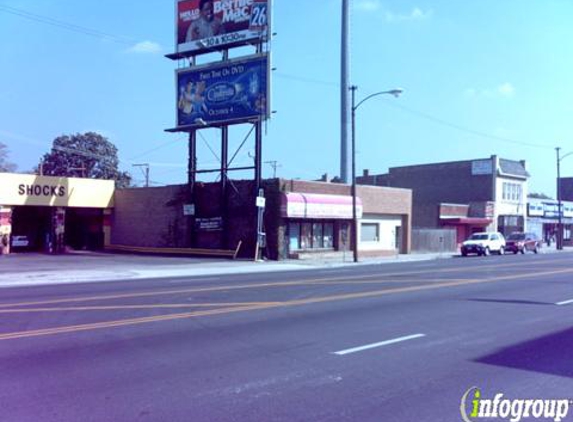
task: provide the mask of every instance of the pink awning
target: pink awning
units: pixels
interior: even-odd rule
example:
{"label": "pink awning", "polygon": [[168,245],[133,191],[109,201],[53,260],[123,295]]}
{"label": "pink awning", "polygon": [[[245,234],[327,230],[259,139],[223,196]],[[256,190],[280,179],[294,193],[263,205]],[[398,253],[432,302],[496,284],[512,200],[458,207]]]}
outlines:
{"label": "pink awning", "polygon": [[[332,219],[352,219],[352,196],[320,194],[294,193],[283,193],[281,196],[281,216],[287,218]],[[356,208],[357,218],[361,218],[363,210],[362,201],[357,196],[356,201]]]}

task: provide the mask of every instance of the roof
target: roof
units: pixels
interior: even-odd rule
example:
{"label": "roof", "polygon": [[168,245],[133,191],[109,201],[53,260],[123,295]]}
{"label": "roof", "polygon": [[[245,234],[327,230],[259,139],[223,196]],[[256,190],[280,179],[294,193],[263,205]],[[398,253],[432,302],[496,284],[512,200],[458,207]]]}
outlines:
{"label": "roof", "polygon": [[499,162],[500,170],[503,175],[519,177],[524,178],[528,178],[530,175],[526,170],[522,162],[504,159],[500,159]]}

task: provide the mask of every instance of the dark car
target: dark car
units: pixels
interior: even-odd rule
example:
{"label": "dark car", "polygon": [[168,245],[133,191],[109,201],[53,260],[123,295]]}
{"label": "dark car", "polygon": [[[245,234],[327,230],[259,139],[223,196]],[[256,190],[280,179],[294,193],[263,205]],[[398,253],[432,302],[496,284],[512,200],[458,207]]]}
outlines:
{"label": "dark car", "polygon": [[506,251],[516,254],[519,252],[523,254],[527,251],[531,251],[535,253],[541,248],[542,244],[541,240],[533,233],[527,233],[517,232],[509,235],[506,240]]}

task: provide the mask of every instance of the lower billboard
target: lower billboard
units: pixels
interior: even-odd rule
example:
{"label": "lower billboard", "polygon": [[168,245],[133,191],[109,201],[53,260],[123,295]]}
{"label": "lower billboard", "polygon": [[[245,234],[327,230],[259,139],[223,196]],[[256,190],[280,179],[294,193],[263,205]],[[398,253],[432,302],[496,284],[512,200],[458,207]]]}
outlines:
{"label": "lower billboard", "polygon": [[185,69],[177,71],[177,129],[183,129],[213,125],[222,125],[230,123],[239,123],[255,119],[266,119],[269,115],[268,92],[268,55],[258,55],[247,58]]}

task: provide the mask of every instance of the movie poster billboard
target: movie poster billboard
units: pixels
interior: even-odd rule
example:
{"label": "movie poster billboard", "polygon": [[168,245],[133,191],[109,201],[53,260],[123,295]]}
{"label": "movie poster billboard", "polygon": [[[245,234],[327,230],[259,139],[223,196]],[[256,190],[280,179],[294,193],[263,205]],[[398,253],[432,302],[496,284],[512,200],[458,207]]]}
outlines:
{"label": "movie poster billboard", "polygon": [[253,40],[264,38],[268,35],[269,6],[270,0],[177,0],[176,11],[176,45],[178,54],[190,53],[190,55],[206,50],[216,50],[244,44]]}
{"label": "movie poster billboard", "polygon": [[177,127],[188,127],[223,124],[251,120],[256,118],[265,119],[269,115],[268,94],[269,67],[267,55],[258,55],[240,59],[190,68],[177,71]]}

